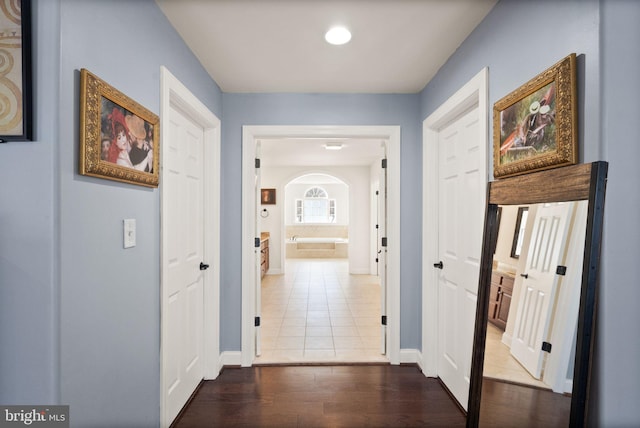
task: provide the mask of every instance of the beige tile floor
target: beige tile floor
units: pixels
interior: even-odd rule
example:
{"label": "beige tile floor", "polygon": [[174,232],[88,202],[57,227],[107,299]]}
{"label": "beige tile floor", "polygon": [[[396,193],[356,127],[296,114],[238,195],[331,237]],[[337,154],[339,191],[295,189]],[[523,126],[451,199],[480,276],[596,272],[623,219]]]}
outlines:
{"label": "beige tile floor", "polygon": [[485,359],[483,371],[483,376],[498,379],[506,380],[512,382],[526,384],[549,389],[549,386],[531,376],[527,370],[510,354],[510,348],[501,341],[503,332],[493,324],[488,323],[485,353]]}
{"label": "beige tile floor", "polygon": [[389,362],[381,353],[380,298],[380,284],[377,276],[348,274],[348,259],[286,259],[285,275],[267,275],[262,279],[261,354],[254,360],[254,364],[291,363],[372,362]]}

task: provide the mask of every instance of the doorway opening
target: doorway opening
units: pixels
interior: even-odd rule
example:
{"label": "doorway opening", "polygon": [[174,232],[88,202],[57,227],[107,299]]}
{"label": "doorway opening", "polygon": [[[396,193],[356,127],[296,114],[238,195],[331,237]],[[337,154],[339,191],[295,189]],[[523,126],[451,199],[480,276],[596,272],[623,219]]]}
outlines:
{"label": "doorway opening", "polygon": [[[352,194],[349,184],[338,177],[325,173],[305,172],[284,183],[279,219],[264,214],[266,207],[261,209],[261,232],[269,235],[269,250],[273,244],[275,251],[270,251],[269,269],[261,272],[261,341],[260,352],[254,362],[260,364],[274,363],[389,362],[381,348],[382,332],[380,328],[381,310],[381,282],[373,267],[365,274],[351,274],[350,261],[367,260],[367,254],[372,250],[369,244],[356,241],[356,245],[349,241],[349,230],[353,228],[354,234],[366,235],[370,228],[369,219],[354,218],[350,221],[350,201],[362,206],[369,204],[368,194]],[[265,162],[261,169],[261,182],[269,186],[271,176],[278,173]],[[353,169],[349,174],[370,177],[369,171]],[[268,157],[264,143],[261,147],[262,158]],[[377,179],[370,185],[377,190],[379,183]],[[380,149],[375,143],[371,150]],[[283,245],[282,252],[278,248],[278,243]]]}
{"label": "doorway opening", "polygon": [[[349,184],[350,218],[372,217],[369,200],[365,205],[352,203],[355,194],[371,196],[371,166],[350,166],[343,163],[347,157],[342,150],[342,156],[322,165],[316,164],[278,165],[279,177],[270,176],[269,165],[274,165],[291,155],[296,156],[282,141],[297,144],[306,141],[305,153],[312,149],[311,143],[333,146],[341,141],[349,141],[346,147],[371,139],[384,144],[388,174],[387,185],[389,197],[387,201],[389,207],[386,237],[393,236],[393,248],[386,247],[386,282],[390,285],[380,293],[381,311],[386,311],[387,325],[381,329],[382,316],[377,321],[377,328],[383,330],[387,345],[380,355],[393,364],[399,364],[399,131],[399,127],[307,126],[280,127],[276,126],[244,126],[243,131],[243,232],[244,242],[258,241],[266,232],[277,248],[269,248],[270,260],[266,281],[272,281],[271,276],[280,275],[284,285],[289,280],[292,286],[297,275],[299,285],[305,280],[307,311],[308,315],[324,318],[323,314],[310,314],[319,302],[309,300],[312,284],[320,281],[331,286],[322,290],[328,308],[329,294],[335,293],[340,285],[339,277],[344,274],[343,284],[356,284],[350,277],[375,274],[375,252],[369,243],[377,240],[375,231],[354,229],[353,222],[348,222],[348,259],[314,259],[313,263],[294,261],[286,263],[285,220],[277,221],[278,231],[265,231],[262,225],[284,217],[285,185],[294,179],[310,173],[332,175]],[[261,249],[257,247],[243,246],[243,293],[242,366],[251,366],[263,352],[263,340],[270,327],[263,315],[261,271],[255,267],[260,263]],[[260,196],[263,188],[274,189],[276,204],[263,205]],[[356,184],[347,172],[355,169],[367,169],[366,178]],[[268,145],[276,142],[280,151],[270,159]],[[309,331],[321,335],[324,329],[314,327],[332,327],[319,325],[327,321],[319,321]],[[331,202],[315,204],[319,210],[331,210]],[[357,331],[357,325],[352,325],[353,329],[337,329],[347,334]],[[360,247],[365,246],[364,257],[351,249]],[[314,340],[312,346],[322,347],[322,340]],[[316,157],[323,157],[329,150],[325,147]],[[300,345],[304,338],[291,340]],[[302,334],[300,328],[288,330]],[[313,204],[309,202],[306,209],[312,209]],[[288,299],[301,297],[289,294]],[[304,211],[304,202],[300,201],[299,205]],[[335,168],[343,170],[335,174]]]}

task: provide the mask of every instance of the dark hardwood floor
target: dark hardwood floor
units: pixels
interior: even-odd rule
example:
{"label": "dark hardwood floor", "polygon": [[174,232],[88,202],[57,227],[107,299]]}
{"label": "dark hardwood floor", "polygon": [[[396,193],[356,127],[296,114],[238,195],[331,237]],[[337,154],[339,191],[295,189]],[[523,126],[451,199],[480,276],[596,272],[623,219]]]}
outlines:
{"label": "dark hardwood floor", "polygon": [[465,427],[466,417],[437,379],[426,378],[415,365],[345,365],[338,366],[256,366],[249,368],[225,368],[216,380],[203,382],[191,401],[171,427],[177,428],[198,427],[420,427]]}
{"label": "dark hardwood floor", "polygon": [[480,428],[503,427],[533,428],[540,427],[550,428],[557,427],[569,427],[571,396],[555,393],[549,390],[484,378],[483,380],[479,424]]}

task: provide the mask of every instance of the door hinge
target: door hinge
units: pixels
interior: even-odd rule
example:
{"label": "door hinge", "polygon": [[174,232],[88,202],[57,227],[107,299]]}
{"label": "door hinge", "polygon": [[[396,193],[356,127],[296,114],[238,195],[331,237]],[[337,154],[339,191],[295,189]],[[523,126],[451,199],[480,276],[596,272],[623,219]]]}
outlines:
{"label": "door hinge", "polygon": [[385,315],[384,314],[381,318],[381,324],[385,326],[387,325],[387,316]]}
{"label": "door hinge", "polygon": [[381,246],[383,247],[387,247],[387,237],[383,237],[382,239],[381,237]]}
{"label": "door hinge", "polygon": [[375,229],[379,229],[379,225],[377,223],[375,226]]}
{"label": "door hinge", "polygon": [[255,168],[258,169],[260,168],[261,160],[259,158],[255,158]]}
{"label": "door hinge", "polygon": [[378,263],[379,263],[379,259],[377,258],[375,258],[375,262]]}
{"label": "door hinge", "polygon": [[259,327],[260,325],[261,320],[260,317],[255,317],[254,320],[254,325],[255,327]]}
{"label": "door hinge", "polygon": [[542,351],[550,353],[552,348],[552,344],[548,342],[543,341],[542,344]]}
{"label": "door hinge", "polygon": [[379,192],[377,189],[375,192],[376,197],[378,194],[379,196]]}
{"label": "door hinge", "polygon": [[261,238],[258,237],[254,238],[254,244],[255,248],[259,248],[261,244],[260,239]]}
{"label": "door hinge", "polygon": [[387,159],[385,158],[386,159],[382,159],[381,166],[384,169],[388,168],[387,167]]}
{"label": "door hinge", "polygon": [[559,265],[558,267],[557,265],[556,274],[559,275],[564,276],[566,275],[567,267],[565,266]]}

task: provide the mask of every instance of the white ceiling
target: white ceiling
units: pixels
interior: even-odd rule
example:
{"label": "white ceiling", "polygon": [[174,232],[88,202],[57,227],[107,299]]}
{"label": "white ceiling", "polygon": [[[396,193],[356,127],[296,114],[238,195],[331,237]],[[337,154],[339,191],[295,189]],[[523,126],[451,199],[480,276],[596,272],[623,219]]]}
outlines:
{"label": "white ceiling", "polygon": [[[285,139],[260,139],[260,157],[265,166],[287,166],[291,165],[300,166],[364,166],[379,162],[384,156],[384,148],[382,140],[362,138],[289,138]],[[328,150],[324,147],[326,142],[333,143],[342,143],[342,150]]]}
{"label": "white ceiling", "polygon": [[[171,0],[156,0],[161,9],[222,91],[230,93],[417,93],[421,91],[463,41],[489,12],[497,0]],[[383,157],[380,141],[363,139],[343,139],[344,149],[335,152],[325,150],[323,145],[326,140],[313,139],[262,140],[261,156],[265,166],[298,165],[310,166],[331,165],[368,165]],[[353,34],[351,42],[342,46],[331,46],[324,41],[324,33],[331,27],[338,24],[347,26]]]}
{"label": "white ceiling", "polygon": [[[156,0],[163,12],[212,77],[224,92],[260,93],[269,92],[336,93],[416,93],[422,90],[443,64],[488,13],[498,0],[199,0]],[[342,46],[331,46],[324,41],[324,33],[336,24],[346,25],[352,33],[352,42]]]}

